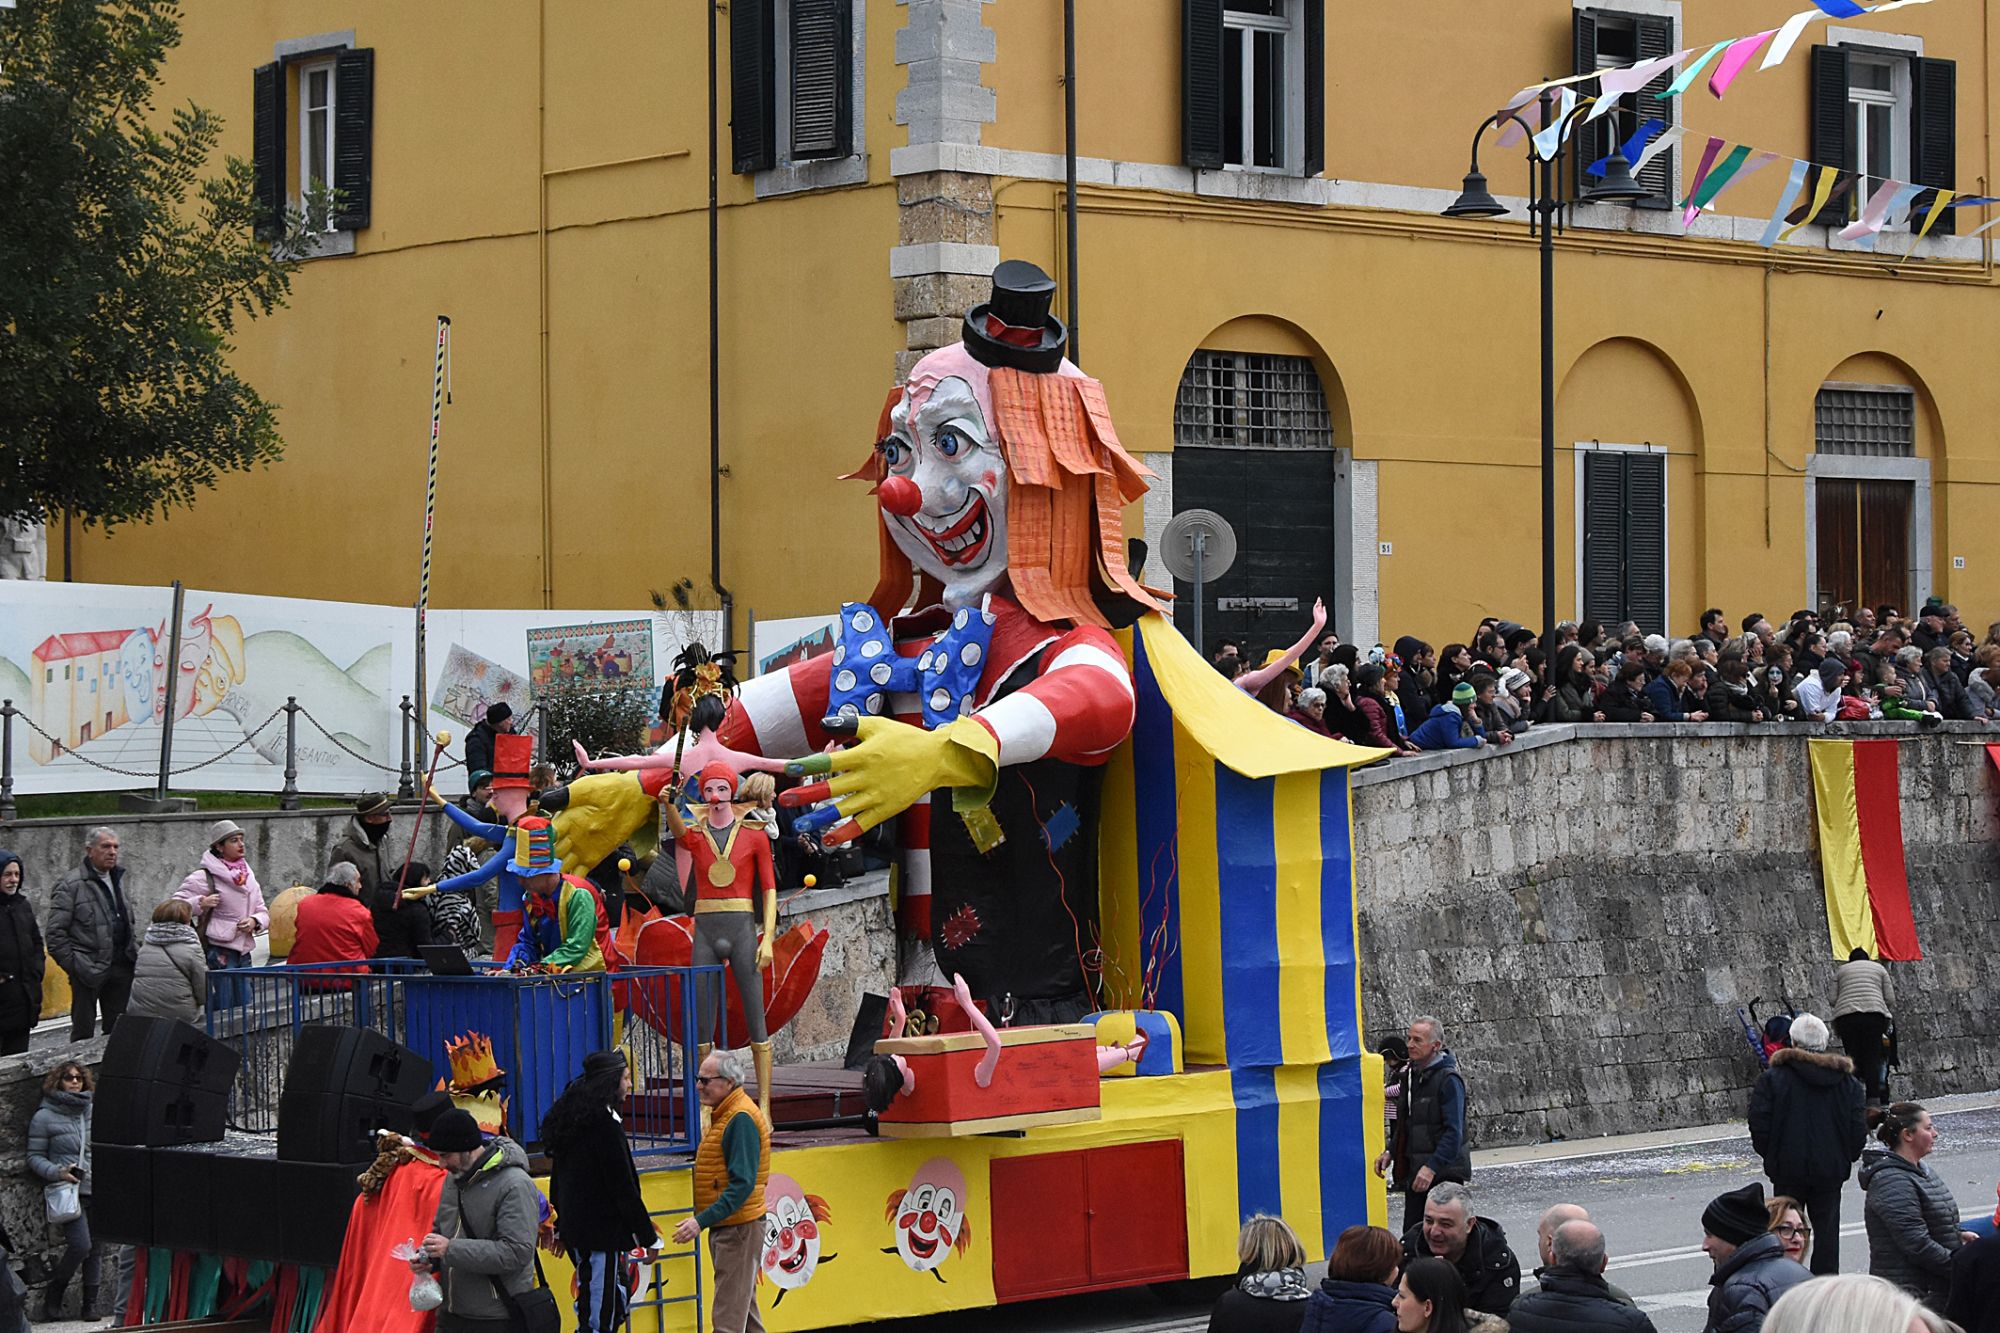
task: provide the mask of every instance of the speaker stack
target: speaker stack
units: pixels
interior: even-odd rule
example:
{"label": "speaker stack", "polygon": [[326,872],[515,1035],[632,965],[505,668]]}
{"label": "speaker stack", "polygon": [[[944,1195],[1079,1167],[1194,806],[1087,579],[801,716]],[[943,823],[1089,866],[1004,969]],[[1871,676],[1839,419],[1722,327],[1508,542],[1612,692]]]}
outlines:
{"label": "speaker stack", "polygon": [[431,1062],[375,1032],[364,1029],[315,1025],[298,1030],[281,1097],[277,1149],[280,1161],[331,1164],[365,1164],[374,1161],[376,1133],[383,1128],[406,1134],[413,1129],[413,1105],[433,1085]]}
{"label": "speaker stack", "polygon": [[361,1166],[374,1160],[377,1129],[410,1130],[414,1104],[432,1085],[431,1063],[371,1030],[316,1025],[299,1029],[281,1095],[276,1159],[269,1138],[224,1131],[224,1107],[240,1061],[236,1052],[186,1023],[126,1016],[114,1029],[104,1057],[93,1117],[93,1233],[103,1240],[321,1267],[337,1264]]}
{"label": "speaker stack", "polygon": [[238,1053],[194,1026],[177,1020],[127,1015],[118,1021],[107,1043],[94,1099],[93,1136],[94,1143],[151,1147],[219,1141],[223,1135],[227,1097],[241,1061]]}

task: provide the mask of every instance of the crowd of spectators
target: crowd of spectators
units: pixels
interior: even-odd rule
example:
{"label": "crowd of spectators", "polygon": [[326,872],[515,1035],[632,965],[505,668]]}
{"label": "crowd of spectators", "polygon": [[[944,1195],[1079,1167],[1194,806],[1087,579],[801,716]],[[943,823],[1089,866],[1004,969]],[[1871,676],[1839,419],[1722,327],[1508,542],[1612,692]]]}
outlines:
{"label": "crowd of spectators", "polygon": [[2000,621],[1977,641],[1952,605],[1932,597],[1912,619],[1893,606],[1797,610],[1780,627],[1760,612],[1733,622],[1717,607],[1704,611],[1697,631],[1684,639],[1643,632],[1636,623],[1561,622],[1552,647],[1525,625],[1488,616],[1467,639],[1438,649],[1410,635],[1364,650],[1331,630],[1264,653],[1253,672],[1239,639],[1218,640],[1210,658],[1217,669],[1293,722],[1330,738],[1402,753],[1508,744],[1534,726],[1552,723],[1613,723],[1913,720],[1924,726],[1946,721],[2000,722]]}

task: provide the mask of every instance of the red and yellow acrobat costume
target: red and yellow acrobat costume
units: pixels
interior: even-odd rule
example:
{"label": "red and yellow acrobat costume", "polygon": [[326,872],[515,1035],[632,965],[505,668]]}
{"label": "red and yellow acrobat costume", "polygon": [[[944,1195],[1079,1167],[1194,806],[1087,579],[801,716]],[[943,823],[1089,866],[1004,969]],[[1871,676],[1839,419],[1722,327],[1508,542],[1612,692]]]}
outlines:
{"label": "red and yellow acrobat costume", "polygon": [[[776,931],[777,896],[770,840],[764,831],[737,817],[732,800],[739,784],[736,771],[717,761],[701,768],[698,787],[707,805],[699,820],[691,827],[671,800],[663,807],[670,834],[692,857],[694,927],[691,960],[695,966],[726,965],[737,989],[750,1039],[759,1088],[759,1103],[768,1120],[772,1057],[764,1001],[762,970],[771,964]],[[706,978],[697,986],[697,1031],[703,1039],[699,1053],[703,1059],[712,1050],[721,998],[715,982]],[[762,916],[762,936],[758,932],[758,915]]]}

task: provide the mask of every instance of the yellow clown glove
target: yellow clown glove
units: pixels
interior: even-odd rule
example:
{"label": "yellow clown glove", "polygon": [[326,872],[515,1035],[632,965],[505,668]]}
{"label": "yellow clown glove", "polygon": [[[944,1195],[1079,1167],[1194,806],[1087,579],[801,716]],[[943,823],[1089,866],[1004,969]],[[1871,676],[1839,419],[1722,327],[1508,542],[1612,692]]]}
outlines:
{"label": "yellow clown glove", "polygon": [[625,842],[647,827],[657,815],[657,805],[642,789],[638,772],[603,772],[580,777],[569,784],[567,802],[552,818],[554,851],[570,874],[584,875],[608,858]]}
{"label": "yellow clown glove", "polygon": [[797,808],[834,797],[834,806],[803,815],[794,827],[809,834],[836,824],[822,839],[828,846],[847,842],[907,809],[925,794],[944,786],[954,789],[954,808],[963,811],[984,805],[993,793],[998,774],[998,745],[991,733],[973,718],[959,718],[933,731],[887,718],[861,717],[856,724],[857,744],[831,754],[813,755],[786,765],[789,776],[830,775],[827,781],[803,786],[782,794],[781,803]]}

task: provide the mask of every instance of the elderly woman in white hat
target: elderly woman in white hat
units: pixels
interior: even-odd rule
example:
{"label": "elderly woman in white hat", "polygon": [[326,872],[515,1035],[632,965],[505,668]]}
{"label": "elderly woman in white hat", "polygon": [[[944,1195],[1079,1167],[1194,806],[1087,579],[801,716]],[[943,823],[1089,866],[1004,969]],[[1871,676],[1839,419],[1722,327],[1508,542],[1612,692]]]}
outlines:
{"label": "elderly woman in white hat", "polygon": [[173,896],[189,903],[195,914],[197,930],[204,946],[217,1006],[239,1006],[249,998],[247,979],[227,978],[226,971],[250,967],[255,938],[269,929],[269,918],[261,888],[247,860],[243,830],[233,821],[223,818],[208,829],[208,848],[196,869],[190,873]]}

